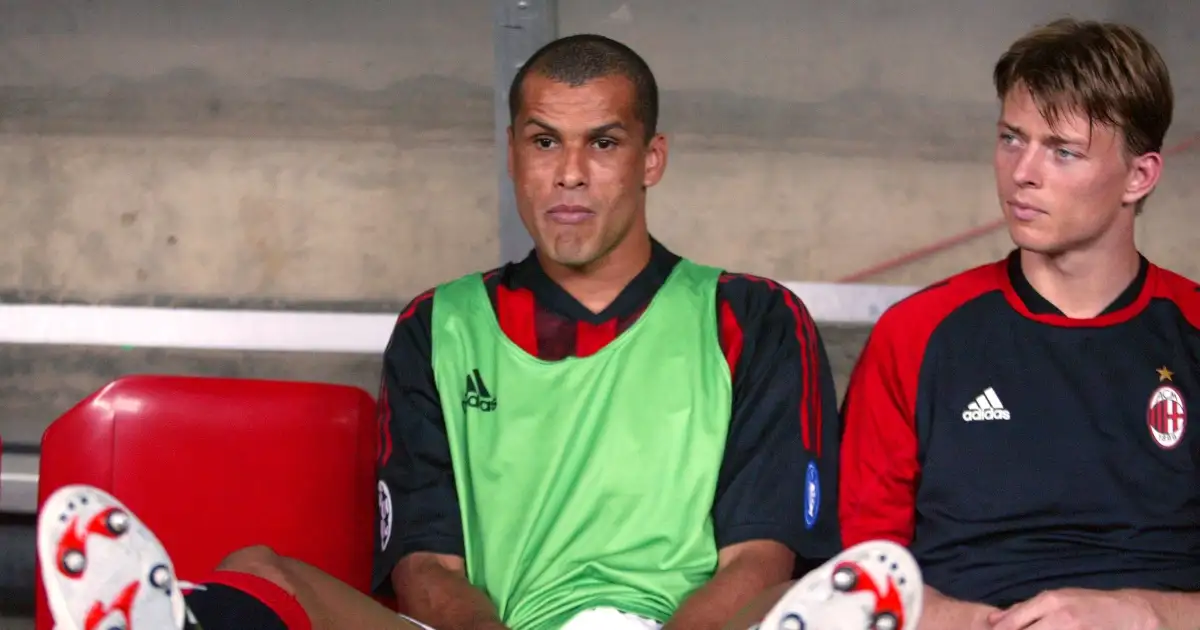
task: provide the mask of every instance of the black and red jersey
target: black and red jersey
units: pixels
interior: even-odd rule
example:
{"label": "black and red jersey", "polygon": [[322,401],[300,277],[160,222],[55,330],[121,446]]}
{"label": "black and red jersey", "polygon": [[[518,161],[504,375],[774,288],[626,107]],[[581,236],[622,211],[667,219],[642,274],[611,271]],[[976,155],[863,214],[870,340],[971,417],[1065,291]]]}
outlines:
{"label": "black and red jersey", "polygon": [[1190,404],[1200,396],[1200,293],[1195,283],[1144,260],[1136,280],[1105,312],[1092,319],[1069,319],[1033,290],[1021,270],[1016,251],[1007,260],[973,269],[930,287],[898,303],[880,318],[852,375],[843,410],[841,519],[845,544],[885,537],[910,546],[931,586],[954,598],[1006,606],[1056,587],[1200,591],[1200,426],[1192,427]]}
{"label": "black and red jersey", "polygon": [[[731,370],[733,393],[730,427],[711,516],[720,547],[757,538],[783,542],[809,561],[831,557],[841,548],[836,516],[838,436],[836,395],[823,344],[814,323],[801,301],[785,287],[764,278],[726,273],[718,285],[717,313],[696,313],[697,317],[717,317],[721,347]],[[463,534],[451,457],[431,363],[431,320],[434,294],[432,290],[415,299],[402,313],[385,354],[381,395],[380,480],[387,484],[393,505],[392,537],[386,549],[376,554],[375,585],[383,585],[399,558],[416,551],[463,555]],[[550,361],[587,356],[599,351],[635,322],[673,270],[680,258],[655,241],[650,262],[602,313],[592,313],[546,275],[534,255],[484,275],[499,324],[508,337],[531,355]],[[817,507],[806,522],[806,492],[819,492]],[[808,462],[816,462],[816,472],[809,472]]]}

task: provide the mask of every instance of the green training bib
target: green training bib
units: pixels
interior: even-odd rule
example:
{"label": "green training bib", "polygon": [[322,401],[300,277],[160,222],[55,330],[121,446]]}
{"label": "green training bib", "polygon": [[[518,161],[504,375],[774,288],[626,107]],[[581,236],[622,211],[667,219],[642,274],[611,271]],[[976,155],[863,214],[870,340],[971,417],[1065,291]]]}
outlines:
{"label": "green training bib", "polygon": [[514,344],[501,330],[480,275],[471,275],[437,288],[433,304],[433,365],[450,445],[463,524],[468,579],[494,601],[504,622],[515,630],[556,629],[580,611],[604,605],[665,622],[687,596],[711,577],[718,562],[711,513],[731,412],[731,377],[718,338],[716,298],[719,270],[681,260],[638,321],[593,356],[551,362],[538,359]]}

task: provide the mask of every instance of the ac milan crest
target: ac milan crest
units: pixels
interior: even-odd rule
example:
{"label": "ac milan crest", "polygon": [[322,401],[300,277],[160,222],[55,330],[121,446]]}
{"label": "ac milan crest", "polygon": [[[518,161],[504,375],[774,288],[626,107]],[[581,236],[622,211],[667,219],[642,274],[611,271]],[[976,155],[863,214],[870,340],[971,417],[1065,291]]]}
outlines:
{"label": "ac milan crest", "polygon": [[1171,449],[1178,445],[1184,434],[1187,423],[1186,406],[1182,395],[1179,390],[1170,385],[1162,385],[1156,389],[1150,397],[1147,414],[1147,422],[1150,433],[1157,444],[1164,449]]}

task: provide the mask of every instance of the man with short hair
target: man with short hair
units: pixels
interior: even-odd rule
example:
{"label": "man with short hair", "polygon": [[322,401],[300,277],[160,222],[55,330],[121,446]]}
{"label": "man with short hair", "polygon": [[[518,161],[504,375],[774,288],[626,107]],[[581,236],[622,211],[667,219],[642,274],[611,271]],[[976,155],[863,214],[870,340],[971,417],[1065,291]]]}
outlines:
{"label": "man with short hair", "polygon": [[1002,103],[994,159],[998,198],[1016,249],[1007,259],[971,270],[930,286],[889,309],[878,322],[852,375],[843,409],[844,434],[840,510],[845,544],[882,537],[910,546],[928,585],[921,630],[1046,630],[1068,628],[1127,630],[1185,627],[1200,618],[1200,484],[1200,438],[1188,423],[1188,406],[1200,393],[1200,287],[1147,261],[1135,248],[1134,219],[1159,181],[1163,160],[1160,152],[1172,118],[1173,94],[1166,65],[1151,43],[1130,26],[1064,19],[1036,29],[1012,44],[995,65],[993,82]]}
{"label": "man with short hair", "polygon": [[[403,611],[438,630],[532,630],[572,628],[701,630],[720,627],[758,593],[791,577],[799,557],[809,565],[835,556],[841,547],[836,517],[838,430],[834,385],[817,328],[797,296],[775,282],[692,263],[652,239],[647,226],[646,196],[667,168],[668,142],[657,130],[657,83],[645,62],[625,45],[597,35],[577,35],[552,42],[529,59],[512,84],[508,158],[520,215],[536,246],[528,258],[490,272],[465,276],[417,297],[402,313],[386,352],[380,396],[379,532],[374,583],[392,587]],[[219,579],[188,595],[186,603],[208,630],[243,620],[242,628],[413,628],[373,601],[305,564],[253,547],[228,558]],[[47,564],[50,591],[73,593],[77,602],[58,605],[60,611],[86,611],[94,600]],[[93,506],[112,500],[85,488]],[[60,506],[78,506],[76,495],[63,495]],[[43,558],[53,558],[55,541],[51,536]],[[171,584],[161,569],[155,587]],[[896,578],[918,586],[916,573]],[[162,549],[142,554],[158,562]]]}
{"label": "man with short hair", "polygon": [[667,168],[668,142],[658,130],[657,82],[645,61],[627,46],[597,35],[575,35],[548,44],[530,58],[511,83],[508,157],[519,213],[536,246],[528,259],[450,283],[417,298],[403,313],[385,358],[383,397],[387,413],[380,485],[394,516],[377,555],[376,583],[391,582],[403,609],[436,628],[553,628],[581,615],[609,615],[652,627],[699,629],[719,626],[759,591],[791,578],[797,555],[812,561],[837,554],[835,455],[837,434],[834,386],[817,329],[798,298],[774,281],[707,268],[677,256],[650,237],[645,198]]}

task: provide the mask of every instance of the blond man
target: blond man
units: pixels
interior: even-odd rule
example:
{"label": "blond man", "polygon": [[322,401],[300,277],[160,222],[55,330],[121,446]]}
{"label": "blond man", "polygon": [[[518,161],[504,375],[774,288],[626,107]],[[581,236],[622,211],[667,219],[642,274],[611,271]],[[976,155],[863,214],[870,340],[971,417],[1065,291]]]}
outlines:
{"label": "blond man", "polygon": [[999,203],[1016,247],[1008,258],[955,275],[897,304],[880,319],[852,376],[843,412],[841,520],[845,545],[880,537],[907,545],[922,567],[927,587],[921,630],[1064,630],[1127,630],[1194,627],[1200,613],[1200,436],[1188,423],[1191,401],[1200,401],[1200,293],[1195,283],[1146,261],[1135,246],[1134,221],[1163,173],[1162,147],[1174,110],[1167,66],[1152,44],[1128,25],[1064,19],[1036,29],[1013,43],[994,66],[994,83],[1001,105],[996,131],[994,166]]}

